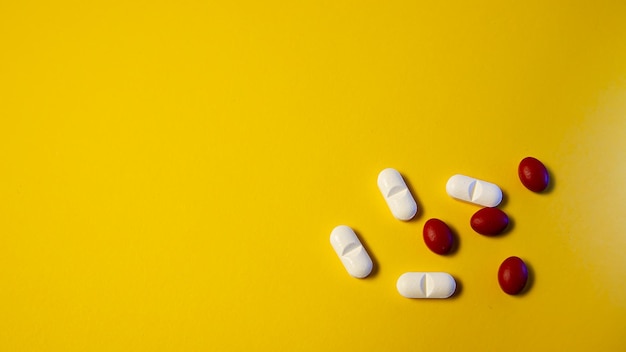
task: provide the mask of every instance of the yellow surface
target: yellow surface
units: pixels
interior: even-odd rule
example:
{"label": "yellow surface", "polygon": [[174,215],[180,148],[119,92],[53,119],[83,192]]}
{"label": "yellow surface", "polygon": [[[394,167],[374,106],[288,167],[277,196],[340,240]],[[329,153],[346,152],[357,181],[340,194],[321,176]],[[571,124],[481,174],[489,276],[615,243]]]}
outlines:
{"label": "yellow surface", "polygon": [[[530,350],[625,350],[626,314],[626,7],[623,2],[463,2],[440,5],[436,2],[342,1],[311,2],[105,1],[4,1],[0,7],[0,351],[172,351],[339,350],[343,351]],[[515,223],[508,234],[492,239],[472,232],[468,219],[479,208],[450,199],[444,189],[447,178],[457,172],[498,183],[506,193],[504,209]],[[349,277],[329,245],[329,232],[339,223],[354,227],[375,258],[376,272],[364,281]],[[405,271],[449,271],[460,283],[460,291],[451,300],[408,300],[398,295],[394,282]],[[416,220],[404,223],[392,218],[375,184],[378,171],[394,166],[406,177],[422,208]],[[496,280],[499,263],[511,254],[524,258],[532,269],[532,286],[526,295],[514,297],[502,293]],[[457,231],[461,246],[453,256],[439,256],[428,251],[421,237],[422,224],[430,217],[442,218]],[[517,179],[517,163],[528,154],[543,160],[552,174],[553,190],[539,195],[526,190]]]}

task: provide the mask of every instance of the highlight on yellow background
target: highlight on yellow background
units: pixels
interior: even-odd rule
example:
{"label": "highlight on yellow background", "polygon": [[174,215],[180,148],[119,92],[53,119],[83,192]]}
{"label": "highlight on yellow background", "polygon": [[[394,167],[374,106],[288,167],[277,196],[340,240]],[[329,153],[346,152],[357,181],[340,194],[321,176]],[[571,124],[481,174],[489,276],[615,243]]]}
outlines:
{"label": "highlight on yellow background", "polygon": [[[0,2],[0,351],[512,351],[614,351],[626,349],[626,217],[626,5],[616,1],[447,2],[405,1],[249,1],[27,1]],[[500,208],[511,217],[511,229],[501,236],[487,237],[473,232],[468,220],[480,207],[452,199],[445,193],[446,180],[457,172],[498,184],[505,195]],[[395,283],[401,274],[413,271],[447,272],[457,280],[457,291],[449,300],[407,299],[398,294]],[[371,255],[375,270],[366,279],[349,276],[329,243],[330,231],[339,224],[352,227]],[[389,166],[401,172],[421,208],[411,222],[394,219],[375,183],[379,172]],[[501,291],[497,279],[498,266],[508,256],[520,256],[531,270],[531,286],[525,294],[510,296]],[[459,247],[450,255],[436,255],[425,246],[421,228],[430,217],[444,220],[455,233]],[[518,162],[528,155],[543,161],[552,176],[549,192],[533,193],[522,185],[517,175]]]}

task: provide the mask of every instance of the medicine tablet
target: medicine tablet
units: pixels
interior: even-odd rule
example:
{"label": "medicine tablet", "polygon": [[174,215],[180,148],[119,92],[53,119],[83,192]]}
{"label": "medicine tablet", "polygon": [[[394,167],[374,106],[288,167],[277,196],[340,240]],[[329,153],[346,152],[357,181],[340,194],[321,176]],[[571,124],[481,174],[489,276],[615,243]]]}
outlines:
{"label": "medicine tablet", "polygon": [[450,177],[446,185],[446,190],[449,195],[454,198],[472,203],[486,207],[495,207],[502,201],[502,191],[498,186],[492,183],[476,179],[468,176],[458,174]]}
{"label": "medicine tablet", "polygon": [[401,295],[407,298],[447,298],[453,295],[456,289],[456,283],[454,279],[450,274],[442,272],[408,272],[401,275],[397,281],[397,289],[400,294]]}
{"label": "medicine tablet", "polygon": [[388,168],[381,171],[378,176],[378,186],[390,209],[394,217],[400,220],[409,220],[413,218],[417,211],[417,205],[404,180],[398,171],[392,168]]}
{"label": "medicine tablet", "polygon": [[514,295],[520,293],[526,285],[528,276],[528,271],[526,265],[522,259],[514,256],[508,258],[500,265],[498,273],[498,281],[501,288],[504,292],[510,295]]}
{"label": "medicine tablet", "polygon": [[478,233],[484,235],[491,236],[499,234],[506,229],[509,223],[509,219],[506,213],[497,208],[483,208],[475,213],[471,218],[470,223],[471,227]]}
{"label": "medicine tablet", "polygon": [[451,250],[453,242],[453,237],[452,232],[445,222],[435,218],[431,218],[426,222],[423,228],[423,236],[426,246],[435,253],[440,254],[447,254]]}
{"label": "medicine tablet", "polygon": [[333,229],[330,236],[330,241],[333,248],[350,275],[356,278],[365,278],[371,273],[373,265],[372,261],[367,252],[361,243],[353,230],[349,227],[341,224]]}
{"label": "medicine tablet", "polygon": [[532,157],[525,157],[520,163],[518,169],[518,173],[520,180],[525,187],[534,192],[542,192],[547,188],[549,181],[549,174],[542,162]]}

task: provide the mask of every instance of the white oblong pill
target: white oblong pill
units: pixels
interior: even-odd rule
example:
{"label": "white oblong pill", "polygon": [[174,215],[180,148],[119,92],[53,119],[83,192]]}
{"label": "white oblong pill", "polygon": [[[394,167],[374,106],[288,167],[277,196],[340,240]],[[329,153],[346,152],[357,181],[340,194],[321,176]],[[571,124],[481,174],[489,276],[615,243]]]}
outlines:
{"label": "white oblong pill", "polygon": [[417,212],[417,205],[404,180],[398,171],[392,168],[388,168],[381,171],[378,176],[378,186],[390,209],[394,217],[400,220],[409,220],[413,218]]}
{"label": "white oblong pill", "polygon": [[446,191],[451,197],[479,205],[486,207],[494,207],[501,203],[502,197],[502,191],[498,186],[492,183],[476,179],[468,176],[458,174],[451,176],[446,185]]}
{"label": "white oblong pill", "polygon": [[407,298],[440,298],[438,299],[448,298],[453,295],[456,289],[456,282],[450,274],[442,272],[408,272],[401,275],[397,281],[397,289],[400,294],[401,295]]}
{"label": "white oblong pill", "polygon": [[358,278],[362,278],[366,277],[371,273],[373,266],[372,260],[354,232],[350,227],[341,224],[333,229],[330,236],[330,241],[332,246],[346,269],[351,276]]}

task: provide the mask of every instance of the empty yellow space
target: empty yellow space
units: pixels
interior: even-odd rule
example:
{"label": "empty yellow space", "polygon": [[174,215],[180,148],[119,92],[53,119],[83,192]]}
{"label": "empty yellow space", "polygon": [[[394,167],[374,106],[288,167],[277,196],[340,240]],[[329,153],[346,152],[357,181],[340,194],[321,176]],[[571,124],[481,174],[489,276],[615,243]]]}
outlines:
{"label": "empty yellow space", "polygon": [[[626,315],[626,5],[618,1],[443,2],[429,1],[5,1],[0,2],[0,351],[590,351],[624,350]],[[444,190],[447,179],[458,172],[498,184],[506,196],[500,208],[513,220],[509,232],[497,237],[480,236],[469,227],[469,219],[480,207],[451,199]],[[409,300],[397,294],[396,279],[409,270],[450,272],[460,287],[448,300]],[[374,273],[365,279],[350,278],[328,241],[331,230],[340,224],[352,226],[374,259]],[[404,222],[394,219],[376,185],[377,173],[390,166],[401,172],[421,208],[413,221]],[[499,263],[515,254],[531,267],[530,289],[522,296],[508,296],[497,285]],[[449,256],[436,255],[425,246],[421,228],[430,217],[443,220],[455,231],[459,248]],[[543,160],[552,177],[549,191],[538,195],[524,188],[517,176],[518,162],[527,155]]]}

